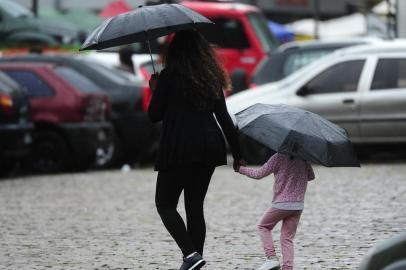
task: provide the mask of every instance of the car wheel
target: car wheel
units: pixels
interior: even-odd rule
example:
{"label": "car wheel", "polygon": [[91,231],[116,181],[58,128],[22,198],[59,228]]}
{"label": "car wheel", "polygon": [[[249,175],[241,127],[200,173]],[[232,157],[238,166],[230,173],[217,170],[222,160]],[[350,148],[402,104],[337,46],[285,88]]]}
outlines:
{"label": "car wheel", "polygon": [[116,153],[116,145],[113,143],[111,143],[103,147],[99,147],[96,151],[96,160],[95,164],[97,168],[109,167],[113,161],[114,160],[114,156]]}
{"label": "car wheel", "polygon": [[99,168],[113,168],[120,167],[125,161],[122,143],[121,139],[115,131],[112,135],[113,137],[112,143],[111,143],[105,147],[98,149],[96,155],[96,167]]}
{"label": "car wheel", "polygon": [[70,166],[72,159],[67,143],[63,137],[57,133],[52,131],[39,131],[35,133],[34,132],[33,149],[31,161],[31,165],[34,171],[45,173],[52,173],[67,170]]}
{"label": "car wheel", "polygon": [[270,149],[258,142],[254,140],[242,133],[241,132],[239,136],[240,146],[243,158],[246,161],[250,164],[262,164],[266,162],[269,158],[269,157],[275,153],[274,151]]}

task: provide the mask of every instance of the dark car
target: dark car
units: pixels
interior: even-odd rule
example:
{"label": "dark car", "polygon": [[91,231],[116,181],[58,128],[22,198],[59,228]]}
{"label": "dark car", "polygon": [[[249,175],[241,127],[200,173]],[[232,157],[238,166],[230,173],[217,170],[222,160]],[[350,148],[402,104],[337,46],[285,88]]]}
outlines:
{"label": "dark car", "polygon": [[15,57],[3,58],[0,61],[15,62],[43,62],[52,63],[69,67],[75,70],[79,73],[85,76],[104,92],[109,98],[112,106],[111,115],[111,120],[114,127],[115,149],[113,156],[112,163],[117,165],[126,162],[143,162],[150,161],[156,151],[159,134],[159,128],[150,122],[145,111],[150,98],[150,91],[148,86],[142,81],[131,81],[122,71],[102,65],[85,58],[68,55],[63,56],[39,55],[28,55]]}
{"label": "dark car", "polygon": [[315,41],[295,42],[287,43],[281,46],[262,61],[257,67],[252,76],[251,87],[257,86],[268,83],[278,81],[289,75],[304,66],[323,56],[341,48],[358,45],[370,43],[377,40],[358,39],[360,40],[326,41]]}
{"label": "dark car", "polygon": [[0,40],[2,44],[19,45],[41,44],[54,45],[59,43],[62,44],[74,44],[79,42],[84,38],[85,32],[80,30],[74,25],[69,23],[56,20],[43,19],[35,17],[33,13],[28,9],[14,1],[8,0],[0,0]]}
{"label": "dark car", "polygon": [[33,134],[33,143],[31,165],[34,170],[47,173],[61,171],[72,168],[77,169],[84,169],[93,165],[95,161],[97,150],[108,147],[111,142],[112,129],[111,125],[107,120],[110,105],[107,97],[95,87],[91,81],[74,70],[67,67],[49,64],[31,63],[0,63],[0,69],[26,89],[30,99],[32,116],[35,127]]}
{"label": "dark car", "polygon": [[24,90],[14,81],[2,72],[0,72],[0,175],[6,175],[10,169],[11,170],[16,162],[24,157],[28,156],[32,140],[31,134],[33,127],[30,117],[30,105],[28,97]]}

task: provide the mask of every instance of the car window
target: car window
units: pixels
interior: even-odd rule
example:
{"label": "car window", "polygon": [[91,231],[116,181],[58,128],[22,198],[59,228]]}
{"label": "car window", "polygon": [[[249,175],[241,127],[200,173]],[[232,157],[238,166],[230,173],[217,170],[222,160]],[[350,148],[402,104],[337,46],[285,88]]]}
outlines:
{"label": "car window", "polygon": [[68,67],[64,66],[59,66],[55,68],[55,72],[81,92],[86,93],[97,92],[101,91],[99,87],[87,78],[76,71]]}
{"label": "car window", "polygon": [[358,84],[359,80],[365,60],[352,60],[333,65],[325,70],[310,81],[305,87],[307,90],[308,94],[320,94],[333,93],[350,92],[357,91]]}
{"label": "car window", "polygon": [[260,41],[264,51],[268,53],[270,51],[278,46],[278,42],[275,39],[267,24],[266,18],[260,13],[250,13],[249,15],[248,13],[248,18],[256,34]]}
{"label": "car window", "polygon": [[380,90],[389,89],[406,88],[406,59],[380,59],[378,62],[373,79],[371,90]]}
{"label": "car window", "polygon": [[250,45],[245,32],[243,26],[241,22],[235,19],[216,18],[212,18],[211,20],[216,24],[209,27],[202,28],[201,31],[208,41],[213,44],[222,48],[238,49],[242,49],[249,48]]}
{"label": "car window", "polygon": [[28,71],[3,71],[9,76],[26,89],[29,96],[30,97],[46,97],[53,96],[54,94],[53,90],[51,89],[49,85],[45,82],[36,74],[32,72]]}
{"label": "car window", "polygon": [[333,49],[331,50],[317,50],[298,52],[290,53],[286,59],[286,60],[283,67],[283,76],[287,76],[295,71],[321,57],[333,51]]}

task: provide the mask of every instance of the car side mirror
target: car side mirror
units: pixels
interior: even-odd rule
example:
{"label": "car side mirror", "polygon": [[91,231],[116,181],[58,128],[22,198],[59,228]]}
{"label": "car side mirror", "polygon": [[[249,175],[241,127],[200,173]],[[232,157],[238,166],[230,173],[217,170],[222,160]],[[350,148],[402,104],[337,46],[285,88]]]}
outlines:
{"label": "car side mirror", "polygon": [[297,93],[298,96],[304,96],[309,95],[311,91],[310,90],[307,86],[304,86],[300,88]]}

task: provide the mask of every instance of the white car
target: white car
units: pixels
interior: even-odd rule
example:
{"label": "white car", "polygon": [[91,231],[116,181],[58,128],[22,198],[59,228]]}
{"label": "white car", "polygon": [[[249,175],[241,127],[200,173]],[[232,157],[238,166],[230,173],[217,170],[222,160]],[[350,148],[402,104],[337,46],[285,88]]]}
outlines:
{"label": "white car", "polygon": [[256,88],[233,95],[227,99],[227,106],[230,114],[234,114],[256,103],[274,104],[281,103],[296,106],[316,113],[339,125],[347,130],[352,141],[356,143],[406,143],[406,41],[389,41],[378,44],[357,46],[337,51],[316,61],[278,82],[266,84]]}
{"label": "white car", "polygon": [[[134,66],[134,74],[138,79],[147,80],[149,79],[149,75],[153,73],[151,64],[151,56],[148,54],[133,54],[132,59]],[[87,57],[89,59],[94,60],[100,63],[110,67],[118,67],[120,63],[119,56],[117,52],[103,52],[92,51],[81,54],[83,57]],[[158,71],[160,70],[160,65],[156,62],[158,62],[158,55],[152,53],[152,58]],[[130,74],[129,76],[130,80],[131,78]]]}

